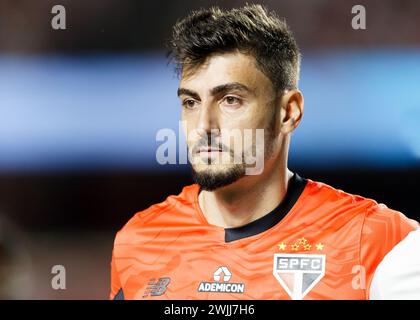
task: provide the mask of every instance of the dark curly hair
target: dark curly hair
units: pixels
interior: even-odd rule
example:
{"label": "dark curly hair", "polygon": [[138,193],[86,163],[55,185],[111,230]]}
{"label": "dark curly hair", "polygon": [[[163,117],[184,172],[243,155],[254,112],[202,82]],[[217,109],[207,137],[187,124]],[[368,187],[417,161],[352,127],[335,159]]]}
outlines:
{"label": "dark curly hair", "polygon": [[281,91],[288,89],[295,89],[298,83],[300,64],[300,52],[292,33],[284,20],[277,17],[274,12],[268,12],[263,6],[255,4],[224,11],[217,7],[213,7],[196,11],[174,24],[172,37],[168,44],[169,50],[167,55],[170,59],[169,62],[175,60],[176,70],[179,76],[185,69],[194,69],[202,64],[213,54],[237,51],[247,54],[251,54],[256,60],[258,68],[271,80],[275,89]]}

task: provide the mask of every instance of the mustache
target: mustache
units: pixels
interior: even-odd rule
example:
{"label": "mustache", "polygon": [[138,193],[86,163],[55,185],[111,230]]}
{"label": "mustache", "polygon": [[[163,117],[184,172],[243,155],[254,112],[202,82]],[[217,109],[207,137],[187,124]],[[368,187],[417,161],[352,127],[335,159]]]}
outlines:
{"label": "mustache", "polygon": [[228,147],[216,141],[216,139],[212,138],[207,138],[209,139],[203,138],[202,137],[192,148],[192,154],[193,154],[197,153],[200,148],[203,147],[207,147],[216,148],[221,150],[225,152],[229,152],[230,150]]}

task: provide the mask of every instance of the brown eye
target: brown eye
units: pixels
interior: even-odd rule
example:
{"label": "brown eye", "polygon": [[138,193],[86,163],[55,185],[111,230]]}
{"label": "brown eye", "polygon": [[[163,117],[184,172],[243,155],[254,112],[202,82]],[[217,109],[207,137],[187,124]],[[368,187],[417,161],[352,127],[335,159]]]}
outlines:
{"label": "brown eye", "polygon": [[190,99],[188,99],[183,102],[183,106],[188,109],[193,109],[195,106],[195,101]]}
{"label": "brown eye", "polygon": [[224,105],[226,107],[233,108],[237,108],[241,106],[242,104],[242,100],[239,98],[235,96],[227,96],[223,98],[222,105]]}
{"label": "brown eye", "polygon": [[226,100],[227,104],[234,104],[239,103],[239,99],[236,97],[232,96],[228,96],[227,98],[226,96]]}

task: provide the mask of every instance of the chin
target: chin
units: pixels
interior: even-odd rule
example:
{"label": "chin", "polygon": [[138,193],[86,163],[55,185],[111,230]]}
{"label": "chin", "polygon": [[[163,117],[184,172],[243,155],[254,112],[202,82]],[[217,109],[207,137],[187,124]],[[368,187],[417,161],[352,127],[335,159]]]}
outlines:
{"label": "chin", "polygon": [[218,165],[209,165],[205,166],[205,169],[201,169],[202,165],[194,167],[192,171],[193,175],[193,180],[202,187],[201,189],[209,191],[213,191],[217,189],[231,184],[235,182],[244,176],[245,176],[245,169],[243,166],[239,165],[224,166]]}
{"label": "chin", "polygon": [[231,171],[233,170],[237,170],[236,166],[235,165],[231,165],[211,164],[200,164],[194,166],[193,169],[197,174],[207,174],[222,175],[227,174]]}

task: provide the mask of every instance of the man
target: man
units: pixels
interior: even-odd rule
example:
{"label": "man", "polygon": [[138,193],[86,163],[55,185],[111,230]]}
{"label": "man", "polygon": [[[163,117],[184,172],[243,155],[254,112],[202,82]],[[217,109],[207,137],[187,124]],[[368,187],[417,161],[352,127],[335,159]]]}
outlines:
{"label": "man", "polygon": [[[242,8],[225,11],[215,8],[196,11],[175,25],[171,42],[172,54],[181,76],[178,92],[182,107],[182,116],[195,184],[184,187],[181,193],[136,214],[116,236],[112,260],[111,299],[369,299],[371,280],[376,267],[386,254],[410,232],[418,227],[417,223],[373,200],[346,193],[325,184],[300,177],[286,168],[291,134],[302,120],[304,100],[298,86],[300,55],[298,47],[286,23],[259,5],[250,5]],[[231,143],[234,130],[242,132],[243,143]],[[247,129],[254,133],[251,139],[244,133]],[[262,170],[256,164],[263,158]],[[263,135],[258,136],[258,129],[264,129]],[[255,159],[254,171],[250,159]]]}

